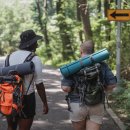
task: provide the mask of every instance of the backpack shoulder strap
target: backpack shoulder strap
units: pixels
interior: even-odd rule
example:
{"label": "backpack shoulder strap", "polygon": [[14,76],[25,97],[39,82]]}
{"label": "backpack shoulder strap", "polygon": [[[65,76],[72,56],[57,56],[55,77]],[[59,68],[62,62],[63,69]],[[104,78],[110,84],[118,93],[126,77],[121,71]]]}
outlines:
{"label": "backpack shoulder strap", "polygon": [[[37,55],[33,52],[31,52],[26,58],[24,61],[24,63],[27,62],[31,61],[33,58],[34,57]],[[29,90],[34,77],[34,73],[33,72],[32,78],[27,89],[26,94],[26,96]]]}
{"label": "backpack shoulder strap", "polygon": [[33,52],[32,52],[25,58],[24,63],[27,62],[31,61],[32,60],[34,56],[35,56],[37,55]]}
{"label": "backpack shoulder strap", "polygon": [[[37,55],[33,52],[32,52],[25,58],[24,62],[28,62],[32,60],[34,56],[35,56]],[[7,56],[5,60],[5,67],[6,67],[10,66],[9,62],[10,54],[8,55]]]}
{"label": "backpack shoulder strap", "polygon": [[5,67],[6,67],[10,66],[9,62],[10,54],[8,55],[7,56],[5,60]]}

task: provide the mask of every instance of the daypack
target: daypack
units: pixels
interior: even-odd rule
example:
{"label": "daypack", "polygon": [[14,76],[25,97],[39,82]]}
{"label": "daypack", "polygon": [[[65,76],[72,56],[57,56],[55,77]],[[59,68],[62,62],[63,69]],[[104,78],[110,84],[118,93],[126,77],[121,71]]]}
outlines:
{"label": "daypack", "polygon": [[[23,84],[24,76],[18,75],[16,71],[13,71],[11,70],[8,75],[4,76],[0,76],[0,113],[1,113],[6,116],[12,115],[14,118],[18,113],[19,115],[22,111],[23,106],[24,107],[22,104],[24,92],[24,86]],[[24,62],[28,62],[32,60],[32,59],[35,55],[35,54],[31,52],[26,58]],[[8,55],[5,61],[5,67],[9,66],[9,55]],[[28,91],[32,82],[34,75],[33,73],[33,75],[27,90],[26,93],[26,95]]]}
{"label": "daypack", "polygon": [[86,67],[80,70],[78,73],[73,76],[74,80],[75,92],[76,90],[80,97],[80,102],[83,106],[83,104],[90,106],[98,104],[104,101],[105,99],[104,91],[102,82],[101,81],[102,74],[101,71],[101,65],[102,64],[98,63],[92,66],[88,67]]}

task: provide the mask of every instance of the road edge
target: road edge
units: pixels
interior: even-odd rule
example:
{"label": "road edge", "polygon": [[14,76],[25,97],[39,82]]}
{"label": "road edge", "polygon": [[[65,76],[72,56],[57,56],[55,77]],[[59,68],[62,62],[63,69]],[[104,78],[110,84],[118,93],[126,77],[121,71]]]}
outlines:
{"label": "road edge", "polygon": [[109,114],[116,124],[120,129],[121,130],[126,130],[126,128],[124,124],[120,119],[110,107],[108,108],[107,106],[106,110],[108,114]]}

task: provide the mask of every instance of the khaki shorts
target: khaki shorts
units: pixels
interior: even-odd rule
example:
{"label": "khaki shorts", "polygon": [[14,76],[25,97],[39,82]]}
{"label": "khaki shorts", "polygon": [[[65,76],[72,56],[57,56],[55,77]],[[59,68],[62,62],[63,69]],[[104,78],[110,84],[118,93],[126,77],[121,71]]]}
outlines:
{"label": "khaki shorts", "polygon": [[103,104],[99,104],[94,106],[89,107],[91,106],[85,106],[87,105],[83,106],[80,106],[79,103],[70,103],[71,110],[70,113],[70,117],[71,121],[76,122],[81,121],[87,119],[92,121],[98,124],[102,124],[102,120],[104,115],[104,106]]}

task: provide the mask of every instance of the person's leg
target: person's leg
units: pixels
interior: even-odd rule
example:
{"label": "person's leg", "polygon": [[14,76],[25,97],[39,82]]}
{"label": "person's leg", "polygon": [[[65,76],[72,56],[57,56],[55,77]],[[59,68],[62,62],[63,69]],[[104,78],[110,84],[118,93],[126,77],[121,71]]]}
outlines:
{"label": "person's leg", "polygon": [[72,125],[74,129],[75,130],[86,130],[86,120],[82,120],[84,121],[74,122],[72,120]]}
{"label": "person's leg", "polygon": [[98,104],[98,105],[90,107],[89,108],[89,113],[88,111],[89,115],[89,119],[86,123],[86,130],[100,130],[100,128],[101,126],[104,113],[104,108],[103,104]]}
{"label": "person's leg", "polygon": [[86,124],[86,130],[100,130],[101,124],[98,124],[90,120],[88,120]]}
{"label": "person's leg", "polygon": [[72,122],[72,127],[73,125],[74,130],[85,130],[86,128],[86,123],[87,113],[88,115],[87,107],[85,106],[80,106],[79,103],[70,103],[70,107],[71,109],[70,114],[70,118]]}
{"label": "person's leg", "polygon": [[29,118],[31,119],[20,119],[18,123],[19,125],[19,130],[30,130],[33,122],[33,118]]}
{"label": "person's leg", "polygon": [[8,126],[7,130],[17,130],[17,122],[18,124],[17,120],[13,121],[13,117],[9,116],[11,117],[6,117],[7,122]]}
{"label": "person's leg", "polygon": [[24,95],[23,102],[23,106],[24,106],[21,112],[21,116],[20,114],[18,125],[19,125],[19,130],[30,130],[30,129],[32,125],[35,114],[35,109],[36,105],[35,98],[35,93],[33,93],[29,95]]}

